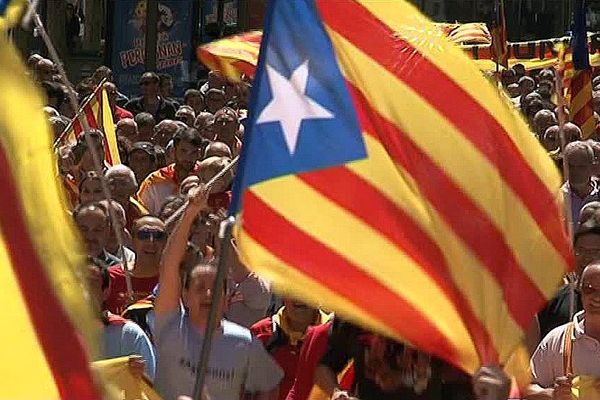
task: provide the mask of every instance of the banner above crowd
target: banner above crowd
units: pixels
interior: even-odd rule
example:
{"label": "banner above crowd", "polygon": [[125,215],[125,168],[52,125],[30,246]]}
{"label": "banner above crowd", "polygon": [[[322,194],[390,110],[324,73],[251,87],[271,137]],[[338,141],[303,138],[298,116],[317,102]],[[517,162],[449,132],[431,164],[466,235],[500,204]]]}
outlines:
{"label": "banner above crowd", "polygon": [[[570,37],[565,36],[560,38],[554,38],[535,41],[508,43],[509,53],[509,65],[523,64],[527,70],[540,69],[551,67],[558,63],[558,44],[563,43],[568,47],[570,42]],[[460,45],[474,61],[475,59],[481,70],[494,70],[496,65],[491,55],[491,50],[489,45]],[[590,64],[594,67],[600,66],[600,33],[588,33],[588,40],[590,56]]]}

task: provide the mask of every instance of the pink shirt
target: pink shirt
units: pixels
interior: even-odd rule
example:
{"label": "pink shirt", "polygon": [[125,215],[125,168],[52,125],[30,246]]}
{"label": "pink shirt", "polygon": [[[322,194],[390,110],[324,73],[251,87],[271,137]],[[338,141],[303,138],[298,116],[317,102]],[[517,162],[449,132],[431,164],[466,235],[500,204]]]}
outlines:
{"label": "pink shirt", "polygon": [[[554,329],[541,341],[534,353],[531,360],[531,366],[533,378],[533,382],[545,388],[551,387],[557,377],[565,376],[563,361],[563,353],[565,336],[568,323]],[[585,375],[600,378],[600,342],[592,337],[586,335],[584,329],[584,310],[575,315],[573,321],[575,325],[571,339],[573,341],[572,350],[572,357],[573,371],[576,376]]]}

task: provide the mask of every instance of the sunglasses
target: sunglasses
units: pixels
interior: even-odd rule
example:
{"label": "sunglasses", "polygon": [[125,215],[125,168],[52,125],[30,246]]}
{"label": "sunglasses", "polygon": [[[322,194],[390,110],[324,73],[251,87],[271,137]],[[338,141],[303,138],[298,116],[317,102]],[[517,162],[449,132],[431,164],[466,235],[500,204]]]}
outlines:
{"label": "sunglasses", "polygon": [[141,83],[140,81],[140,86],[144,86],[149,85],[155,83],[154,81],[142,81]]}
{"label": "sunglasses", "polygon": [[151,240],[156,241],[161,241],[165,239],[167,234],[163,231],[147,230],[139,230],[136,235],[137,239],[145,241]]}

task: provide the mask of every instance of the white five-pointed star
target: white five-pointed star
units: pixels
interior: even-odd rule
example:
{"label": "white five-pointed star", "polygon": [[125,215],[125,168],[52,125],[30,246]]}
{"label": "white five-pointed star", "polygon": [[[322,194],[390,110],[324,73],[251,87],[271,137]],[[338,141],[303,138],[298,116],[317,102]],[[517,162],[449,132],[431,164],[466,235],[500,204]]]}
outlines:
{"label": "white five-pointed star", "polygon": [[262,111],[255,123],[259,124],[273,122],[279,122],[281,126],[288,149],[292,156],[295,152],[302,121],[306,119],[329,119],[334,118],[333,114],[305,94],[309,74],[308,67],[308,59],[293,72],[289,80],[284,77],[273,68],[267,64],[266,67],[273,98]]}

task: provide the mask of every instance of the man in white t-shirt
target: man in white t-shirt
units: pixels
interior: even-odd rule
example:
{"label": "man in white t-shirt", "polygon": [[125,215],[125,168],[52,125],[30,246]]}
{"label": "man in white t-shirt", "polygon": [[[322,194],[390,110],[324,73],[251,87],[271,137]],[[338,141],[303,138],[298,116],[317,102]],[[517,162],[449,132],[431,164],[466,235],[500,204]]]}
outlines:
{"label": "man in white t-shirt", "polygon": [[529,389],[529,398],[563,400],[571,399],[571,382],[574,376],[588,376],[600,379],[600,262],[596,261],[587,266],[583,271],[580,282],[580,291],[584,310],[575,315],[573,321],[550,331],[537,347],[531,359],[533,382]]}
{"label": "man in white t-shirt", "polygon": [[[176,400],[179,395],[192,395],[196,378],[196,371],[212,301],[212,290],[216,277],[216,269],[210,265],[197,265],[187,273],[182,283],[179,267],[184,258],[188,236],[193,223],[200,211],[207,208],[207,192],[205,186],[197,186],[190,191],[188,204],[180,220],[169,238],[163,256],[159,280],[160,288],[155,304],[155,342],[158,359],[155,385],[165,400]],[[252,393],[255,399],[277,399],[278,385],[283,376],[283,372],[257,339],[253,338],[247,329],[223,319],[215,332],[211,349],[206,378],[206,391],[211,400],[239,400],[243,393]],[[218,314],[222,316],[226,296],[224,294]]]}

